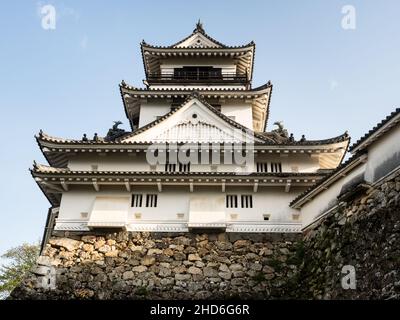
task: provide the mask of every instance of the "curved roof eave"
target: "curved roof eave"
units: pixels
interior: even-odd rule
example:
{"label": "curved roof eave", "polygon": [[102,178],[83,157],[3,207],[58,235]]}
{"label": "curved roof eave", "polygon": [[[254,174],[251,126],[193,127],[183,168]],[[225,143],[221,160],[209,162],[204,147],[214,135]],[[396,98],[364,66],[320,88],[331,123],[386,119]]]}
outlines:
{"label": "curved roof eave", "polygon": [[203,88],[199,87],[194,90],[193,89],[172,87],[168,88],[163,87],[161,88],[151,88],[153,89],[145,88],[140,88],[128,85],[125,81],[122,81],[120,85],[120,90],[126,89],[132,92],[138,92],[138,94],[149,93],[160,94],[160,92],[185,92],[185,91],[189,94],[194,91],[198,91],[199,93],[204,92],[233,92],[237,94],[239,91],[239,94],[246,93],[250,93],[254,94],[257,93],[261,93],[265,91],[273,86],[271,81],[257,87],[249,89],[243,88],[215,88],[207,87]]}
{"label": "curved roof eave", "polygon": [[396,108],[393,112],[380,122],[377,124],[370,130],[360,138],[351,146],[350,145],[349,152],[354,153],[362,150],[362,145],[370,139],[370,137],[377,133],[380,130],[388,124],[398,116],[399,116],[400,119],[400,108]]}

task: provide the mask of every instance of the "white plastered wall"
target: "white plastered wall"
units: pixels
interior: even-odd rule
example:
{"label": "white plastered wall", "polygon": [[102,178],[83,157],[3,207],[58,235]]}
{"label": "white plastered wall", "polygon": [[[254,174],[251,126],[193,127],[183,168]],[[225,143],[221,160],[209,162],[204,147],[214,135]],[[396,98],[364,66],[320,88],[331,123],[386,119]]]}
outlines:
{"label": "white plastered wall", "polygon": [[[254,193],[251,186],[243,187],[227,187],[225,193],[222,192],[220,187],[204,187],[194,186],[194,191],[191,193],[188,186],[164,186],[162,192],[158,192],[156,187],[133,187],[131,192],[117,190],[101,190],[97,192],[89,188],[83,189],[74,189],[64,193],[61,202],[59,215],[58,219],[65,221],[74,221],[78,220],[87,221],[81,214],[86,213],[90,216],[96,197],[102,198],[107,197],[112,203],[112,198],[120,199],[136,193],[143,194],[143,206],[139,208],[135,207],[129,207],[127,215],[128,222],[133,223],[136,221],[145,222],[155,222],[166,221],[187,222],[189,217],[191,199],[204,199],[211,203],[217,204],[216,211],[224,211],[227,222],[231,221],[262,222],[265,213],[270,215],[270,220],[264,223],[289,222],[293,222],[291,214],[297,212],[288,207],[288,203],[295,197],[305,189],[303,188],[292,188],[289,193],[284,192],[284,187],[259,187],[258,192]],[[156,208],[145,208],[145,194],[158,194],[158,204]],[[232,194],[238,195],[238,208],[225,208],[225,195]],[[253,195],[253,208],[241,208],[240,195]],[[183,218],[177,215],[183,213]],[[137,218],[139,213],[141,218]]]}
{"label": "white plastered wall", "polygon": [[140,107],[139,126],[140,127],[144,126],[149,123],[154,121],[157,120],[157,117],[163,116],[169,112],[170,112],[171,108],[171,103],[169,103],[165,100],[154,100],[154,99],[148,102],[143,102]]}
{"label": "white plastered wall", "polygon": [[[251,103],[246,103],[243,101],[227,101],[221,104],[221,113],[229,117],[233,117],[233,120],[252,130],[253,130],[252,109]],[[145,126],[147,124],[157,119],[157,117],[163,116],[168,113],[171,109],[171,103],[166,100],[149,100],[151,101],[141,103],[140,110],[139,127]]]}
{"label": "white plastered wall", "polygon": [[365,163],[357,167],[349,173],[344,177],[340,178],[330,186],[327,190],[323,191],[310,201],[305,204],[301,209],[301,219],[303,226],[309,225],[312,221],[318,217],[323,214],[337,203],[337,196],[339,195],[343,185],[350,181],[357,176],[364,173],[365,169]]}
{"label": "white plastered wall", "polygon": [[227,116],[232,118],[235,121],[252,130],[253,130],[252,108],[251,103],[237,102],[231,101],[227,101],[227,102],[221,105],[221,113]]}
{"label": "white plastered wall", "polygon": [[354,178],[362,174],[367,182],[373,183],[400,165],[400,126],[393,128],[366,148],[367,158],[365,163],[361,164],[353,169],[344,177],[339,178],[336,182],[328,187],[328,189],[323,191],[310,201],[305,204],[301,209],[301,217],[303,226],[307,226],[324,213],[337,202],[337,198],[343,186]]}
{"label": "white plastered wall", "polygon": [[[400,157],[400,126],[396,126],[398,127],[394,128],[381,137],[375,142],[368,147],[368,161],[366,171],[365,179],[370,182],[373,182],[380,178],[377,169],[381,166],[380,170],[384,175],[384,172],[390,169],[395,163],[399,161]],[[396,165],[399,166],[400,162]]]}

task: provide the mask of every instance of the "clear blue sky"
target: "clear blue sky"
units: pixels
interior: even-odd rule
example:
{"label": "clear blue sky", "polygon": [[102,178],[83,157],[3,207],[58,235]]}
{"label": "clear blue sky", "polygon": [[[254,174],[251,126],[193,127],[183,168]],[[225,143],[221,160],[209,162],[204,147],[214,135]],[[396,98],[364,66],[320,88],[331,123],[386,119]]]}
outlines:
{"label": "clear blue sky", "polygon": [[[286,127],[298,137],[304,133],[310,139],[329,138],[348,130],[354,141],[400,104],[400,1],[325,1],[265,1],[81,1],[26,1],[2,2],[0,14],[0,51],[1,163],[2,181],[0,188],[1,212],[0,253],[25,241],[33,242],[41,237],[49,204],[27,171],[33,160],[46,163],[33,137],[41,129],[55,136],[79,138],[83,132],[105,134],[113,120],[121,119],[128,129],[118,88],[121,79],[139,87],[144,76],[139,47],[141,39],[153,44],[170,45],[191,33],[198,18],[202,19],[206,31],[217,40],[230,45],[245,44],[253,39],[256,43],[254,87],[271,80],[274,85],[269,123],[282,119]],[[57,11],[56,29],[49,31],[42,29],[38,7],[47,4],[53,4]],[[356,30],[345,30],[341,28],[342,6],[351,3],[356,9]]]}

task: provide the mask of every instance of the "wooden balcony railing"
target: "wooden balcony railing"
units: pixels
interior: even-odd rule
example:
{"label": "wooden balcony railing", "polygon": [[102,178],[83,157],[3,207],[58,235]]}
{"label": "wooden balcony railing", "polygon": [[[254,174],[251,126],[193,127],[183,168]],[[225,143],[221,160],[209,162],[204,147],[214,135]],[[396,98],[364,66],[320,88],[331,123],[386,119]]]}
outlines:
{"label": "wooden balcony railing", "polygon": [[223,83],[227,82],[232,83],[248,84],[248,79],[247,74],[237,73],[224,73],[209,71],[201,72],[197,72],[179,71],[181,72],[169,73],[147,73],[147,82],[158,83],[168,82],[177,83],[184,82],[188,83],[193,82],[202,82],[206,83],[210,82]]}

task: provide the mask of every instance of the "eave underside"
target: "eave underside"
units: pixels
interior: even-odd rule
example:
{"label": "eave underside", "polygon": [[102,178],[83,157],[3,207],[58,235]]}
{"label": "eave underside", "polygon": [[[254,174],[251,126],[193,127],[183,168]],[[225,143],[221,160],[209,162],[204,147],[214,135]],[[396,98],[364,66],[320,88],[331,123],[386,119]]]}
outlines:
{"label": "eave underside", "polygon": [[[68,140],[64,142],[52,139],[51,141],[38,139],[38,143],[46,159],[51,166],[56,167],[66,167],[69,160],[80,155],[91,154],[104,155],[142,153],[147,152],[148,147],[152,144],[146,143],[137,143],[133,144],[129,143],[94,143],[78,141],[72,142]],[[326,144],[318,144],[317,141],[309,141],[310,144],[288,144],[282,145],[254,144],[253,149],[254,155],[262,155],[266,154],[291,156],[296,155],[306,155],[318,157],[320,161],[321,168],[327,168],[329,169],[337,167],[341,161],[348,144],[349,140],[342,141]],[[224,152],[225,148],[232,150],[232,144],[219,144],[220,151]],[[209,148],[205,150],[203,148],[199,149],[200,152],[214,150],[216,144],[209,144]],[[241,144],[233,147],[242,148]],[[165,147],[169,148],[168,142]],[[176,147],[172,143],[171,146]]]}
{"label": "eave underside", "polygon": [[162,172],[105,172],[75,171],[38,165],[31,172],[35,180],[53,206],[60,205],[61,194],[77,187],[81,188],[85,187],[97,192],[103,189],[119,187],[124,191],[129,192],[138,186],[153,186],[158,192],[162,192],[163,188],[169,186],[178,186],[187,187],[190,192],[194,192],[195,188],[204,186],[220,188],[221,192],[225,192],[225,188],[230,187],[248,187],[255,192],[261,187],[278,187],[282,188],[282,192],[288,192],[291,187],[309,187],[325,176],[327,172],[315,173],[253,173],[240,175],[230,172],[220,172],[216,173],[196,172],[182,173],[176,172],[172,173]]}

